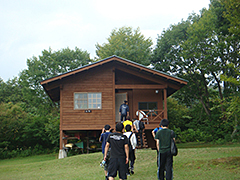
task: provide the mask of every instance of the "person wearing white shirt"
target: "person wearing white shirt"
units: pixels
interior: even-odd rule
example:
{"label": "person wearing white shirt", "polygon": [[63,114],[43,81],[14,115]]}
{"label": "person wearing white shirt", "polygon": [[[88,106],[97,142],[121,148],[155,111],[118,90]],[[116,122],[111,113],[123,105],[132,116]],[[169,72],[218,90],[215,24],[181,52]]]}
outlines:
{"label": "person wearing white shirt", "polygon": [[[137,145],[137,139],[135,133],[134,133],[130,130],[132,129],[130,125],[126,125],[125,130],[126,128],[126,132],[123,134],[127,136],[130,142],[132,147],[130,148],[129,149],[129,161],[132,161],[130,162],[130,166],[129,168],[129,163],[127,164],[128,172],[127,174],[129,175],[131,174],[129,173],[134,174],[134,165],[136,157],[135,156],[135,149]],[[131,149],[133,150],[130,150]]]}

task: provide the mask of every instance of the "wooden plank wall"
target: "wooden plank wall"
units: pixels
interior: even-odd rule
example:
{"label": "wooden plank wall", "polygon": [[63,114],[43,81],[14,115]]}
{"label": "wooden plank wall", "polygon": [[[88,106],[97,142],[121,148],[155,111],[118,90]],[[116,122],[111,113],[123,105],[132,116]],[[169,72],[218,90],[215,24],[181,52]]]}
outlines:
{"label": "wooden plank wall", "polygon": [[133,90],[133,106],[134,116],[136,119],[136,112],[138,109],[138,102],[158,102],[158,109],[163,109],[162,93],[160,89],[158,94],[155,93],[155,90],[151,89],[149,90]]}
{"label": "wooden plank wall", "polygon": [[[105,64],[104,69],[100,67],[94,68],[82,73],[75,75],[63,84],[62,97],[62,103],[61,101],[62,109],[62,130],[98,130],[103,128],[105,124],[114,124],[112,106],[113,108],[113,92],[112,77],[113,73],[111,67]],[[83,110],[74,110],[74,92],[102,92],[102,109],[98,110],[94,110],[93,109],[91,113],[87,113]]]}

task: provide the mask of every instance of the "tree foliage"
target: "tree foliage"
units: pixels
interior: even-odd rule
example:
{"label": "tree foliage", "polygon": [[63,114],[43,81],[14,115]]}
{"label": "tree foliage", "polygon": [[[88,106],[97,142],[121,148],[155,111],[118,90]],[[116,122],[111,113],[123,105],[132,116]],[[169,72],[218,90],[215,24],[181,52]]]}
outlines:
{"label": "tree foliage", "polygon": [[3,102],[8,103],[6,102],[10,102],[15,103],[24,101],[24,100],[22,96],[22,91],[19,85],[18,77],[17,79],[16,77],[12,79],[5,82],[1,79],[0,80],[0,103]]}
{"label": "tree foliage", "polygon": [[240,2],[237,0],[220,0],[223,5],[225,6],[226,10],[225,12],[224,10],[224,17],[228,19],[231,24],[231,27],[230,25],[229,31],[236,36],[239,36],[240,34],[240,25],[239,21],[240,13]]}
{"label": "tree foliage", "polygon": [[[197,128],[197,124],[202,125],[208,130],[215,128],[216,137],[223,138],[228,134],[233,131],[235,124],[233,118],[227,120],[226,114],[230,109],[225,104],[229,102],[229,98],[234,94],[239,94],[239,86],[230,82],[230,76],[234,80],[239,79],[239,74],[231,68],[229,68],[229,63],[239,67],[239,55],[240,47],[238,35],[233,29],[237,29],[240,22],[235,20],[240,18],[238,6],[239,2],[235,0],[227,1],[223,0],[222,4],[217,0],[212,0],[209,9],[202,9],[201,15],[191,14],[186,21],[182,21],[176,25],[171,25],[169,29],[165,30],[158,38],[156,49],[154,49],[151,61],[157,69],[179,76],[189,81],[188,85],[173,96],[196,112],[189,114],[193,121],[186,125],[190,128]],[[220,78],[224,75],[229,78]],[[202,108],[197,105],[201,102]],[[231,17],[233,14],[234,18]]]}
{"label": "tree foliage", "polygon": [[235,44],[239,42],[233,38],[229,38],[229,31],[230,23],[223,15],[226,8],[216,0],[212,0],[208,10],[203,9],[200,16],[194,14],[190,15],[188,19],[176,25],[173,25],[158,38],[157,47],[154,51],[152,58],[152,62],[154,63],[156,68],[179,76],[189,80],[188,89],[187,93],[190,94],[189,98],[193,98],[201,102],[206,113],[211,117],[211,108],[210,103],[211,95],[209,91],[209,87],[217,90],[219,99],[223,99],[224,95],[227,96],[231,90],[236,91],[229,83],[220,79],[220,75],[224,73],[233,74],[233,72],[227,68],[227,62],[233,62],[234,64],[239,57],[238,53],[240,48]]}
{"label": "tree foliage", "polygon": [[97,43],[95,48],[97,48],[96,53],[99,59],[103,59],[113,55],[116,55],[136,62],[145,65],[149,65],[149,61],[151,54],[152,39],[148,38],[147,39],[140,33],[140,29],[138,27],[135,31],[130,27],[123,27],[118,29],[114,29],[111,33],[109,38],[106,38],[108,42],[101,45]]}
{"label": "tree foliage", "polygon": [[52,149],[58,147],[59,141],[59,107],[58,103],[53,103],[44,91],[39,82],[43,80],[77,68],[87,64],[91,61],[88,53],[77,48],[74,50],[68,48],[53,52],[51,49],[42,51],[42,55],[38,57],[33,57],[27,60],[28,69],[23,70],[20,74],[19,79],[15,78],[6,82],[6,83],[0,80],[0,123],[1,127],[0,134],[1,137],[0,150],[3,155],[6,150],[10,151],[14,151],[17,149],[21,152],[19,149],[24,150],[42,149]]}
{"label": "tree foliage", "polygon": [[27,63],[28,69],[24,70],[20,73],[20,84],[23,89],[23,94],[24,98],[27,102],[35,107],[38,107],[46,112],[46,109],[50,109],[57,106],[57,104],[54,104],[46,94],[42,87],[40,83],[41,81],[58,75],[77,68],[87,64],[91,62],[89,53],[87,51],[83,51],[76,47],[75,50],[70,50],[72,49],[66,48],[55,52],[54,53],[50,47],[49,50],[43,50],[41,55],[38,58],[34,56],[28,60],[27,58]]}

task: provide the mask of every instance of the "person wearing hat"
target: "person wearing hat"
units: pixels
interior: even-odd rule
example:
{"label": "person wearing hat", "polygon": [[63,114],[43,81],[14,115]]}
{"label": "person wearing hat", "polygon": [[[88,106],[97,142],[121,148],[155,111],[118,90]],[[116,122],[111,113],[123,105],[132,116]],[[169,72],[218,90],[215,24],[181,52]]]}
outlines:
{"label": "person wearing hat", "polygon": [[[102,130],[102,132],[99,139],[99,142],[102,142],[102,149],[103,159],[104,157],[106,143],[106,141],[108,137],[111,132],[110,133],[111,126],[107,124],[107,126],[106,124]],[[108,171],[108,166],[109,156],[110,152],[109,151],[108,154],[108,158],[104,165],[104,169],[105,175],[106,180],[108,179],[107,175]],[[108,150],[110,151],[110,149]]]}
{"label": "person wearing hat", "polygon": [[122,103],[119,109],[119,114],[121,118],[119,119],[121,119],[121,123],[123,123],[126,119],[127,116],[129,116],[129,110],[128,101],[126,100],[125,99],[123,105]]}

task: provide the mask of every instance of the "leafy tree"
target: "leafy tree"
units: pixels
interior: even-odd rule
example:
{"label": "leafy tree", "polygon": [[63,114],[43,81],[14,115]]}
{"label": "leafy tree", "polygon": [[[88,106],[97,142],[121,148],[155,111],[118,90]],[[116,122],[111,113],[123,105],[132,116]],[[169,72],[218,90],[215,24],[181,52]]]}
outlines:
{"label": "leafy tree", "polygon": [[182,75],[184,62],[181,55],[182,50],[181,44],[186,41],[188,37],[187,30],[191,24],[198,20],[199,16],[195,14],[191,14],[186,21],[183,21],[183,20],[179,23],[175,25],[170,25],[170,27],[162,32],[161,36],[158,36],[156,48],[153,51],[153,53],[151,59],[151,63],[153,63],[156,69],[175,75]]}
{"label": "leafy tree", "polygon": [[168,118],[170,122],[170,129],[174,128],[172,127],[177,127],[181,129],[181,131],[186,130],[186,124],[187,124],[191,121],[192,117],[189,116],[189,110],[185,105],[178,103],[178,102],[175,98],[171,97],[170,96],[167,100],[168,108]]}
{"label": "leafy tree", "polygon": [[230,70],[231,68],[238,76],[237,78],[233,77],[230,77],[225,74],[220,76],[223,80],[233,84],[238,87],[238,90],[232,93],[230,97],[229,96],[229,101],[225,101],[225,106],[227,107],[226,111],[227,110],[223,115],[227,117],[228,121],[230,119],[232,119],[233,123],[232,124],[234,128],[233,127],[232,138],[238,136],[237,139],[240,139],[240,126],[239,128],[240,120],[240,108],[239,110],[240,104],[240,95],[239,91],[240,87],[240,82],[239,78],[240,74],[240,67],[232,63],[231,62],[228,66]]}
{"label": "leafy tree", "polygon": [[116,55],[136,62],[145,65],[149,65],[149,61],[151,54],[152,39],[148,38],[147,39],[140,33],[140,29],[138,27],[135,31],[130,27],[121,27],[123,28],[115,29],[113,30],[109,38],[107,38],[108,42],[101,45],[97,43],[95,48],[97,48],[96,53],[99,59],[103,59],[113,55]]}
{"label": "leafy tree", "polygon": [[24,70],[20,73],[20,85],[22,86],[22,90],[24,98],[32,108],[36,107],[40,113],[45,113],[52,109],[58,106],[58,104],[53,103],[50,99],[46,94],[40,84],[41,81],[58,75],[77,68],[87,64],[91,62],[89,53],[87,51],[83,51],[76,47],[74,51],[68,48],[53,52],[50,47],[48,51],[46,50],[42,51],[42,54],[38,58],[34,56],[28,60],[27,58],[27,63],[28,69]]}
{"label": "leafy tree", "polygon": [[[29,114],[24,111],[23,105],[22,103],[18,103],[14,104],[10,102],[8,103],[1,103],[0,106],[0,148],[6,148],[10,150],[16,149],[17,147],[20,148],[24,146],[25,141],[24,140],[26,139],[22,139],[23,131],[24,128],[27,122],[32,120],[32,115]],[[31,138],[31,137],[32,136],[28,137]]]}
{"label": "leafy tree", "polygon": [[45,131],[48,136],[48,141],[51,142],[51,145],[58,148],[59,146],[59,138],[60,130],[59,132],[60,119],[60,115],[58,114],[57,116],[53,114],[51,114],[47,116],[47,122],[45,124]]}
{"label": "leafy tree", "polygon": [[240,4],[239,0],[220,0],[223,5],[225,6],[226,10],[224,13],[224,17],[228,19],[230,23],[231,27],[230,25],[229,31],[233,34],[237,36],[239,36],[240,34],[240,26],[239,22],[240,12]]}
{"label": "leafy tree", "polygon": [[[240,65],[239,61],[240,57],[240,45],[239,41],[240,37],[240,26],[239,22],[240,14],[240,4],[239,0],[220,0],[220,1],[225,8],[223,13],[223,17],[227,19],[230,23],[228,29],[230,33],[226,37],[227,47],[225,53],[225,55],[227,51],[228,56],[226,57],[227,61],[227,64],[231,63],[235,65],[237,69]],[[222,73],[226,75],[225,76],[231,77],[236,79],[240,76],[239,75],[235,69],[230,67],[226,65],[227,70]],[[226,92],[227,93],[233,93],[237,91],[239,91],[239,86],[236,85],[236,83],[232,83],[229,81],[224,81],[226,84],[228,88]]]}
{"label": "leafy tree", "polygon": [[[228,72],[228,74],[233,74],[225,67],[228,61],[234,62],[235,53],[237,52],[235,47],[236,41],[227,39],[228,35],[229,21],[222,16],[225,9],[218,1],[212,0],[209,10],[203,9],[200,16],[195,14],[190,15],[188,19],[176,25],[173,25],[158,38],[157,47],[154,51],[152,61],[157,69],[169,72],[174,75],[177,75],[186,79],[189,81],[188,86],[184,90],[187,94],[185,97],[189,98],[185,102],[189,103],[194,99],[201,103],[204,108],[206,114],[210,117],[211,115],[211,109],[210,100],[212,95],[209,91],[209,87],[213,88],[217,88],[219,94],[219,98],[223,100],[224,95],[221,93],[224,91],[226,96],[228,95],[226,90],[231,88],[228,83],[221,81],[220,74],[223,73]],[[233,50],[235,52],[229,52]],[[224,86],[221,86],[223,82]],[[221,111],[224,111],[223,107]]]}
{"label": "leafy tree", "polygon": [[6,84],[1,78],[0,81],[0,103],[3,102],[7,103],[10,102],[15,103],[24,101],[23,99],[21,87],[20,86],[17,78],[16,77],[12,79],[7,81]]}
{"label": "leafy tree", "polygon": [[[54,147],[58,147],[59,142],[59,116],[53,115],[55,114],[50,114],[46,116],[35,115],[26,111],[26,106],[24,102],[14,103],[11,102],[7,103],[1,103],[0,106],[0,151],[6,153],[6,151],[10,152],[13,151],[15,152],[25,150],[34,150],[35,147],[38,147],[46,149],[53,149]],[[0,158],[4,158],[2,155]]]}
{"label": "leafy tree", "polygon": [[[208,83],[205,76],[205,72],[200,70],[200,64],[197,58],[191,53],[196,53],[192,50],[187,49],[191,44],[189,43],[195,44],[189,41],[194,34],[190,34],[189,30],[192,26],[200,21],[200,16],[195,14],[191,14],[187,20],[177,24],[178,25],[171,25],[169,29],[163,32],[161,36],[159,36],[157,43],[157,48],[153,51],[152,62],[157,69],[185,78],[189,81],[188,86],[181,91],[181,94],[186,93],[181,97],[185,99],[185,104],[189,106],[193,104],[196,99],[198,99],[198,102],[201,102],[204,108],[206,113],[210,114],[207,100],[209,96],[208,91],[206,87]],[[195,36],[195,41],[197,41],[196,38]]]}

